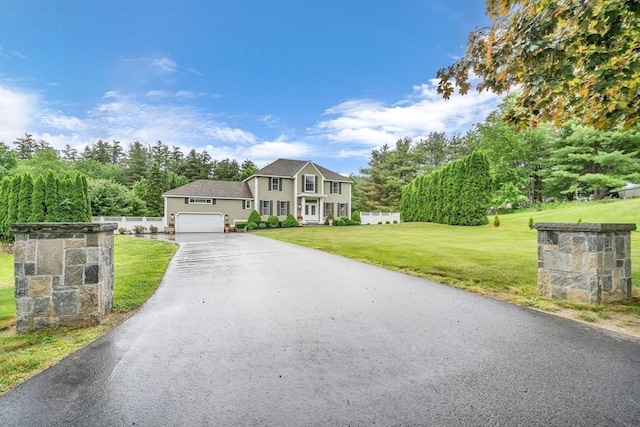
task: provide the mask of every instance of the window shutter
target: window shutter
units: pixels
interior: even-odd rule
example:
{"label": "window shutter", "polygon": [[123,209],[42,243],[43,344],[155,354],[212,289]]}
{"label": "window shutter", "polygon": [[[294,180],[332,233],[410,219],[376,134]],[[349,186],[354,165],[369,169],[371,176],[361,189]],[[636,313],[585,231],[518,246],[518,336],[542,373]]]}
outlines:
{"label": "window shutter", "polygon": [[280,201],[278,201],[280,200],[276,201],[276,216],[279,216],[280,214]]}
{"label": "window shutter", "polygon": [[286,204],[286,214],[289,215],[290,213],[290,201],[287,201]]}
{"label": "window shutter", "polygon": [[279,180],[279,191],[283,191],[283,182],[281,177]]}
{"label": "window shutter", "polygon": [[189,198],[185,198],[184,200],[185,204],[189,204]]}
{"label": "window shutter", "polygon": [[302,184],[301,191],[303,192],[305,191],[306,179],[304,175],[302,175],[302,180],[301,178]]}
{"label": "window shutter", "polygon": [[241,200],[242,206],[243,211],[245,208],[246,210],[246,202],[245,200]]}
{"label": "window shutter", "polygon": [[332,194],[333,192],[333,182],[330,182],[329,185],[330,190],[329,193]]}
{"label": "window shutter", "polygon": [[339,186],[339,194],[342,194],[341,189],[342,191],[342,184],[340,181]]}
{"label": "window shutter", "polygon": [[273,202],[271,199],[269,202],[269,215],[273,215]]}
{"label": "window shutter", "polygon": [[268,190],[271,191],[272,189],[272,179],[270,176],[268,179]]}
{"label": "window shutter", "polygon": [[259,205],[258,209],[257,209],[260,215],[263,215],[263,200],[259,200]]}
{"label": "window shutter", "polygon": [[318,176],[314,175],[314,192],[317,193],[318,191]]}

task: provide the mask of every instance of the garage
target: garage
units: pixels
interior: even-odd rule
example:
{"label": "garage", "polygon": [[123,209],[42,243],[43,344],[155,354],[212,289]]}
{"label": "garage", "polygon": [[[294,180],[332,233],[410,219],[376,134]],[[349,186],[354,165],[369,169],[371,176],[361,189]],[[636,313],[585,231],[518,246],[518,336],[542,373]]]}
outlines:
{"label": "garage", "polygon": [[224,230],[224,218],[222,213],[179,213],[176,217],[176,233],[181,233],[196,232],[205,233],[218,232],[222,233]]}

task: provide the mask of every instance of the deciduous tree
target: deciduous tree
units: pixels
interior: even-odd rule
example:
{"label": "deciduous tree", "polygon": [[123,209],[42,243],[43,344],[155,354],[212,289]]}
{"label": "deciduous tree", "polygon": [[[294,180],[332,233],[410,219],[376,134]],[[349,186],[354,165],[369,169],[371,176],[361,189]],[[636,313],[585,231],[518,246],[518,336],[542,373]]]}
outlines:
{"label": "deciduous tree", "polygon": [[487,89],[501,94],[513,88],[520,88],[522,95],[506,117],[509,121],[523,128],[544,121],[552,121],[559,127],[574,117],[598,129],[610,129],[622,125],[626,131],[640,121],[640,60],[637,55],[640,48],[640,2],[636,0],[486,0],[486,10],[492,21],[490,27],[477,29],[470,33],[466,54],[450,66],[438,71],[439,84],[438,92],[448,99],[457,87],[463,95],[472,87],[471,72],[483,79],[476,87],[480,91]]}

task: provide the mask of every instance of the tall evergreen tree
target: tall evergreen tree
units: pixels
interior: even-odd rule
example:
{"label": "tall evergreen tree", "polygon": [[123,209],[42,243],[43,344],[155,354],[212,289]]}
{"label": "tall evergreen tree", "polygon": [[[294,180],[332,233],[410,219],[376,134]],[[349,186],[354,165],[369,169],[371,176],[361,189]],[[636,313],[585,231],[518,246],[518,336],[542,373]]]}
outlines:
{"label": "tall evergreen tree", "polygon": [[5,178],[0,179],[0,239],[5,239],[8,230],[7,229],[8,208],[10,199],[9,196],[11,189],[11,184],[12,178],[8,177],[3,177]]}
{"label": "tall evergreen tree", "polygon": [[36,151],[36,142],[31,134],[25,133],[25,138],[17,138],[13,143],[16,147],[15,151],[18,159],[23,160],[29,159],[33,157],[34,152]]}
{"label": "tall evergreen tree", "polygon": [[150,157],[147,149],[143,144],[138,141],[134,141],[130,146],[124,172],[124,183],[130,186],[137,181],[147,176],[149,168],[149,161]]}
{"label": "tall evergreen tree", "polygon": [[146,203],[149,216],[162,216],[164,213],[164,201],[161,195],[167,190],[166,185],[166,175],[162,172],[158,163],[154,163],[150,170],[149,174],[147,194],[145,199],[143,199]]}
{"label": "tall evergreen tree", "polygon": [[55,174],[50,171],[46,177],[45,183],[46,187],[45,196],[46,213],[45,220],[47,222],[60,222],[60,199],[58,191],[58,181]]}
{"label": "tall evergreen tree", "polygon": [[32,196],[34,188],[33,184],[33,180],[30,174],[26,174],[22,177],[20,190],[19,195],[19,200],[17,216],[17,222],[28,222],[31,214],[32,206]]}
{"label": "tall evergreen tree", "polygon": [[46,194],[46,179],[42,176],[38,176],[35,181],[34,186],[34,190],[32,195],[31,206],[31,211],[28,222],[41,222],[45,221],[46,215],[46,204],[45,200]]}
{"label": "tall evergreen tree", "polygon": [[640,182],[640,131],[634,129],[626,132],[614,131],[600,131],[572,122],[564,126],[551,154],[551,162],[545,171],[544,186],[547,195],[557,197],[567,197],[572,200],[576,195],[585,195],[592,194],[595,199],[601,199],[605,197],[610,189],[624,186],[627,181],[634,182]]}

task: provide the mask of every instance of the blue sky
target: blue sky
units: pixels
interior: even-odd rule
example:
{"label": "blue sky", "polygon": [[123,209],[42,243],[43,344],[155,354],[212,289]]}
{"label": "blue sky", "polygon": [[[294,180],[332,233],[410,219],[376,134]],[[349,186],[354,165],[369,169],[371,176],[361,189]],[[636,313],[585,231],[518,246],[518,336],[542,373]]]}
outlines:
{"label": "blue sky", "polygon": [[135,139],[152,145],[158,140],[181,147],[186,154],[191,148],[206,150],[215,158],[251,159],[261,167],[280,157],[314,161],[339,173],[355,173],[366,165],[371,150],[406,136],[421,138],[432,132],[462,133],[485,118],[500,99],[491,93],[473,93],[446,101],[436,94],[435,73],[464,53],[468,32],[488,23],[482,0],[327,0],[179,1],[101,0],[61,1],[0,0],[0,140],[11,146],[13,141],[27,132],[59,149],[68,144],[81,151],[84,146],[100,139],[121,141],[126,148]]}

